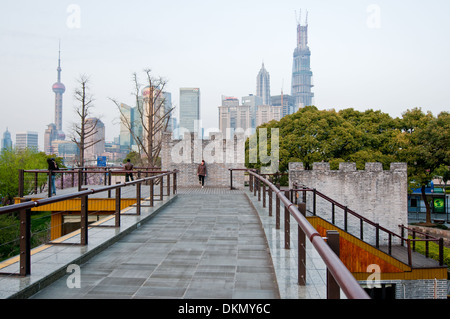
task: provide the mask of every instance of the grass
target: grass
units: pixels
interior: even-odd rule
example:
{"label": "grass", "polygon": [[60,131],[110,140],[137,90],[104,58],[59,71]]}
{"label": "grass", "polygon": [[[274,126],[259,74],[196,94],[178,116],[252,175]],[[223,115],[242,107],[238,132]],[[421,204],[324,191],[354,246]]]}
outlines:
{"label": "grass", "polygon": [[[439,244],[438,244],[434,242],[429,242],[428,256],[433,259],[439,261]],[[415,251],[424,255],[426,254],[426,245],[424,241],[419,241],[415,243]],[[443,255],[444,253],[443,260],[444,264],[449,268],[450,268],[450,248],[448,248],[444,246],[443,249],[444,247]]]}

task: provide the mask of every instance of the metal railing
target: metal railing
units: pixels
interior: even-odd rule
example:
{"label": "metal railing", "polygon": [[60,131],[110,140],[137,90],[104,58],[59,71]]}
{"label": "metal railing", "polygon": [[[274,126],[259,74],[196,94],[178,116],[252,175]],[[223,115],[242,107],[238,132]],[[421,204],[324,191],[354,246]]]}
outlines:
{"label": "metal railing", "polygon": [[28,193],[35,194],[42,192],[45,188],[48,192],[48,197],[52,197],[51,186],[51,174],[59,175],[55,179],[56,188],[61,190],[67,188],[78,186],[78,189],[81,190],[82,186],[89,184],[89,179],[95,176],[104,185],[112,185],[112,176],[125,176],[126,173],[133,173],[139,179],[143,176],[148,177],[161,172],[160,167],[136,167],[132,170],[128,171],[121,167],[77,167],[79,168],[65,169],[60,169],[52,171],[43,169],[39,170],[27,170],[19,169],[18,176],[19,180],[18,185],[18,196],[22,197]]}
{"label": "metal railing", "polygon": [[316,205],[318,196],[322,198],[331,204],[331,223],[336,226],[336,206],[344,211],[343,218],[344,231],[348,232],[348,219],[349,215],[355,217],[359,222],[359,239],[365,242],[364,235],[364,225],[368,225],[374,227],[375,235],[375,247],[380,250],[380,233],[382,232],[387,235],[387,249],[386,253],[392,257],[393,238],[398,238],[402,247],[406,241],[407,245],[408,265],[413,267],[412,258],[412,251],[415,251],[415,241],[424,241],[426,246],[426,256],[428,259],[428,242],[433,241],[437,242],[439,246],[439,266],[443,266],[443,250],[444,244],[442,238],[436,238],[423,234],[425,238],[417,239],[414,234],[412,239],[405,237],[403,229],[409,229],[402,225],[397,225],[401,230],[401,234],[397,234],[364,217],[358,214],[344,205],[330,198],[317,190],[304,187],[294,183],[294,189],[289,190],[292,192],[303,192],[303,194],[310,191],[313,195],[312,204],[312,210],[311,212],[313,216],[317,216],[317,212]]}
{"label": "metal railing", "polygon": [[[429,242],[436,242],[439,247],[439,265],[442,266],[444,265],[444,242],[443,238],[437,238],[429,235],[429,234],[418,231],[414,229],[409,228],[403,225],[398,225],[401,229],[402,245],[403,247],[405,241],[407,242],[408,254],[408,258],[409,264],[412,264],[412,254],[411,252],[416,250],[415,243],[420,241],[425,242],[425,256],[429,259]],[[412,238],[408,238],[408,235],[405,236],[405,230],[411,232]],[[416,238],[416,233],[424,237],[425,238]]]}
{"label": "metal railing", "polygon": [[[273,206],[273,194],[275,194],[276,205],[276,228],[280,230],[280,206],[281,202],[285,206],[284,219],[284,240],[286,249],[290,249],[290,216],[292,216],[298,225],[298,285],[306,285],[306,253],[304,249],[306,237],[308,238],[324,262],[327,268],[327,298],[332,299],[336,299],[340,298],[340,288],[349,299],[368,299],[370,298],[339,258],[339,233],[336,231],[327,231],[327,242],[309,222],[306,218],[306,203],[299,203],[298,207],[289,200],[290,196],[290,190],[283,191],[279,189],[267,179],[252,170],[238,169],[249,173],[249,188],[255,197],[258,192],[258,200],[263,202],[263,207],[267,207],[266,198],[266,186],[268,191],[269,216],[272,216]],[[236,169],[230,169],[230,187],[233,188],[232,179],[232,171]],[[263,193],[261,199],[261,188]]]}
{"label": "metal railing", "polygon": [[[31,209],[38,207],[77,198],[81,198],[81,208],[80,215],[81,219],[80,238],[80,243],[68,243],[71,245],[81,245],[83,246],[88,244],[88,231],[90,227],[120,227],[121,221],[121,188],[135,184],[136,188],[136,213],[133,215],[141,215],[141,185],[148,182],[150,188],[149,207],[154,207],[154,185],[157,180],[160,188],[159,195],[159,200],[163,200],[164,192],[164,178],[166,177],[167,196],[170,196],[171,188],[176,195],[177,189],[177,170],[164,172],[160,171],[158,175],[139,179],[129,182],[93,189],[84,189],[74,193],[46,198],[35,201],[29,199],[21,198],[21,203],[4,207],[0,207],[0,215],[17,212],[19,212],[20,224],[20,250],[19,273],[0,273],[0,275],[4,275],[27,276],[31,274]],[[88,226],[88,214],[89,196],[95,194],[103,192],[109,192],[115,189],[115,209],[114,213],[115,219],[115,224],[110,226],[94,225]],[[50,244],[66,244],[62,243],[50,242]],[[173,180],[171,184],[171,177]]]}

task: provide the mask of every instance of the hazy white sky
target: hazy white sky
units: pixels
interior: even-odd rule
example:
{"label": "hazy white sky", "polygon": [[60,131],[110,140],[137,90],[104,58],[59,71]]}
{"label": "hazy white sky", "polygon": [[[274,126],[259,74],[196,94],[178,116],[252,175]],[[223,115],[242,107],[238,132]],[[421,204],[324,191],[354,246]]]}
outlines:
{"label": "hazy white sky", "polygon": [[309,11],[309,45],[312,53],[311,65],[314,76],[315,105],[320,109],[352,107],[359,110],[376,109],[399,117],[407,108],[419,107],[434,114],[450,109],[450,0],[419,1],[415,0],[320,0],[308,1],[227,0],[155,1],[151,0],[109,1],[46,0],[34,1],[3,1],[0,13],[0,135],[8,128],[14,140],[17,132],[29,130],[38,132],[41,148],[46,125],[54,121],[54,94],[50,88],[56,80],[59,38],[62,44],[62,81],[66,87],[63,113],[64,131],[69,135],[71,125],[75,120],[73,93],[81,73],[91,77],[91,91],[96,100],[92,115],[100,116],[106,127],[107,141],[119,135],[118,111],[108,97],[133,105],[131,73],[136,72],[143,77],[143,68],[151,68],[156,76],[162,76],[168,80],[167,90],[172,93],[173,104],[179,106],[179,87],[200,87],[203,127],[218,127],[218,108],[222,95],[241,97],[256,92],[256,77],[263,62],[271,75],[271,95],[279,95],[283,86],[285,94],[290,94],[292,56],[296,43],[296,13]]}

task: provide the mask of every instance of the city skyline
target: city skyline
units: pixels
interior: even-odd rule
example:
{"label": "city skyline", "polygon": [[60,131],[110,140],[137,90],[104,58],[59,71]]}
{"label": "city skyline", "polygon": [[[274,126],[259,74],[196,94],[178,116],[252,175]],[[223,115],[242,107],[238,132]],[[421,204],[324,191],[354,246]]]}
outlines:
{"label": "city skyline", "polygon": [[19,132],[29,130],[39,132],[39,145],[43,145],[45,128],[54,121],[55,94],[50,89],[55,80],[55,64],[58,58],[58,46],[60,40],[66,90],[64,95],[63,130],[67,135],[75,104],[73,97],[77,79],[82,73],[91,76],[91,90],[96,100],[92,115],[100,117],[105,124],[107,141],[120,134],[119,113],[108,97],[133,105],[131,76],[133,72],[140,74],[144,68],[151,68],[155,76],[162,76],[168,80],[167,91],[173,93],[172,102],[179,108],[179,88],[184,87],[198,87],[202,91],[200,106],[204,128],[217,127],[217,106],[221,105],[221,95],[242,97],[255,93],[255,76],[263,61],[271,76],[271,95],[279,95],[282,89],[288,95],[292,70],[292,50],[296,44],[296,18],[300,10],[309,12],[309,46],[312,52],[311,67],[314,72],[315,105],[321,109],[340,109],[352,107],[358,110],[375,109],[397,116],[408,109],[419,107],[434,114],[450,109],[450,94],[447,89],[450,75],[450,45],[447,41],[450,25],[446,15],[450,6],[446,0],[435,0],[424,3],[419,1],[329,1],[284,1],[280,4],[264,1],[228,2],[219,4],[206,1],[183,2],[179,1],[158,2],[154,1],[108,2],[108,11],[98,3],[45,0],[40,2],[22,1],[5,3],[0,16],[0,47],[2,115],[0,122],[0,132],[7,130],[14,136]]}

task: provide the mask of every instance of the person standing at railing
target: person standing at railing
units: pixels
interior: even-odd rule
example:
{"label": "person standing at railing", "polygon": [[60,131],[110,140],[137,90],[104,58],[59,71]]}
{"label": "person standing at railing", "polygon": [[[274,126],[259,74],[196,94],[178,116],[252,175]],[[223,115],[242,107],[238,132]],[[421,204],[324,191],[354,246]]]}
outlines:
{"label": "person standing at railing", "polygon": [[55,175],[54,171],[57,170],[59,170],[59,168],[54,158],[48,158],[47,160],[49,173],[51,176],[51,185],[48,187],[52,187],[51,188],[52,195],[56,195],[55,179]]}
{"label": "person standing at railing", "polygon": [[125,173],[125,178],[126,182],[129,182],[129,180],[134,181],[133,174],[132,172],[131,172],[133,168],[133,164],[131,163],[130,159],[127,159],[127,162],[124,167],[128,172]]}
{"label": "person standing at railing", "polygon": [[207,172],[206,165],[204,160],[203,159],[201,163],[198,167],[197,174],[199,177],[199,182],[202,186],[202,188],[204,187],[204,183]]}

